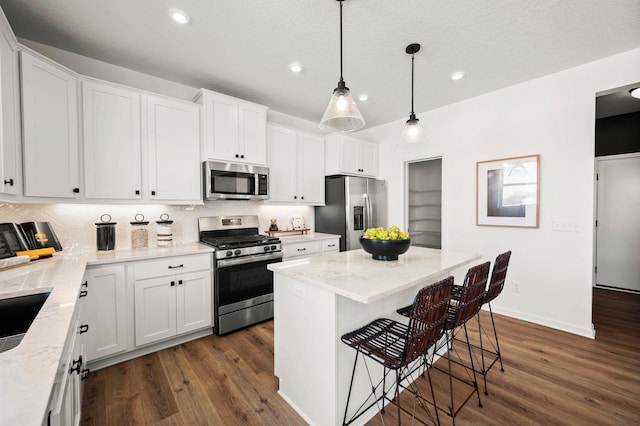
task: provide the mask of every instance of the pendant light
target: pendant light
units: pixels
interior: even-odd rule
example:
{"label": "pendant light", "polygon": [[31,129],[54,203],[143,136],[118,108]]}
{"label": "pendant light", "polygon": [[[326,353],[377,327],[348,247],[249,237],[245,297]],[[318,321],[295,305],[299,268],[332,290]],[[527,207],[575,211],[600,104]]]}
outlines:
{"label": "pendant light", "polygon": [[401,135],[400,144],[417,143],[423,143],[427,141],[424,130],[419,123],[419,119],[415,116],[414,109],[414,56],[420,49],[420,44],[415,43],[407,46],[405,50],[407,54],[411,54],[411,65],[412,63],[411,72],[411,111],[409,119],[406,121],[406,125]]}
{"label": "pendant light", "polygon": [[332,132],[342,132],[359,130],[366,124],[352,96],[343,79],[342,46],[342,2],[345,0],[337,0],[340,4],[340,79],[336,88],[333,92],[331,99],[319,124],[319,126],[322,130]]}

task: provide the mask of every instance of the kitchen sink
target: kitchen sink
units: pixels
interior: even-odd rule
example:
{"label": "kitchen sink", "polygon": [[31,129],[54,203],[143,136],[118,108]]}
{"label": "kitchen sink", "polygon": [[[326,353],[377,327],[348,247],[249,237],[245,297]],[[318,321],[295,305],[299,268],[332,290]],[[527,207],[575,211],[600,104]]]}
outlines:
{"label": "kitchen sink", "polygon": [[5,352],[15,347],[19,344],[31,325],[50,293],[41,293],[4,299],[0,299],[0,352]]}

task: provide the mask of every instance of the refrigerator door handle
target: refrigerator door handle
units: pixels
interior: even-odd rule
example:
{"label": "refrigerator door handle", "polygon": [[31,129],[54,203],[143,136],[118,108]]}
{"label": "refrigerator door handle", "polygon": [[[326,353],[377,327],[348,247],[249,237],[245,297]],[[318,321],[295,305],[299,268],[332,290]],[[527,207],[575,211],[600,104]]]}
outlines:
{"label": "refrigerator door handle", "polygon": [[372,227],[372,211],[371,200],[368,194],[364,194],[365,204],[365,230]]}

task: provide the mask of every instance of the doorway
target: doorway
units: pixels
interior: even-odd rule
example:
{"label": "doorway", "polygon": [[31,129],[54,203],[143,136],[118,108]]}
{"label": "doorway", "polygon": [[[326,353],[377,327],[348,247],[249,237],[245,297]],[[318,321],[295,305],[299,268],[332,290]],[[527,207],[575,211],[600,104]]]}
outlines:
{"label": "doorway", "polygon": [[440,249],[442,244],[442,158],[422,160],[405,163],[406,189],[407,187],[406,201],[407,227],[412,239],[412,245],[423,247]]}
{"label": "doorway", "polygon": [[599,157],[596,161],[596,259],[595,277],[596,287],[635,292],[640,293],[640,222],[638,214],[640,210],[640,153]]}

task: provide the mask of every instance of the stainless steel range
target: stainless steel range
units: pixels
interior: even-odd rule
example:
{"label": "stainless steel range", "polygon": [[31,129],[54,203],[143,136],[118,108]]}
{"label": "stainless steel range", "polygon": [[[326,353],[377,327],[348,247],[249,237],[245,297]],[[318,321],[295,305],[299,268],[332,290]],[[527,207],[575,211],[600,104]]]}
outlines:
{"label": "stainless steel range", "polygon": [[273,318],[273,273],[266,268],[268,264],[282,261],[281,243],[278,238],[259,234],[259,226],[258,217],[254,215],[246,216],[219,216],[199,218],[199,236],[200,242],[215,248],[214,257],[214,333],[224,334],[252,324]]}

